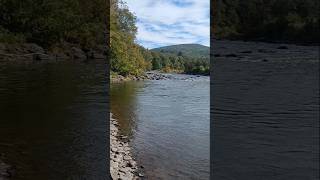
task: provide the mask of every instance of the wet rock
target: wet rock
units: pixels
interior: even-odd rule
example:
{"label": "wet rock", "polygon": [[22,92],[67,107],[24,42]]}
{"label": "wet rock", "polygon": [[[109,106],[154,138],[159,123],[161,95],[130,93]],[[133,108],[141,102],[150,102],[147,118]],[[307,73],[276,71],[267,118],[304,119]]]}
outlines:
{"label": "wet rock", "polygon": [[22,45],[24,49],[25,48],[29,53],[39,53],[43,54],[45,53],[44,49],[36,44],[32,43],[27,43],[29,44],[24,44]]}
{"label": "wet rock", "polygon": [[116,120],[115,120],[111,117],[110,127],[111,133],[110,142],[111,140],[110,147],[110,172],[113,179],[141,179],[136,175],[136,171],[138,170],[136,163],[133,159],[130,151],[131,149],[128,143],[124,141],[123,142],[123,138],[127,138],[127,136],[120,135],[119,137],[118,133],[118,129],[116,126]]}
{"label": "wet rock", "polygon": [[37,53],[33,54],[33,60],[38,61],[48,60],[52,60],[53,58],[53,57],[46,54],[40,53]]}
{"label": "wet rock", "polygon": [[129,174],[122,173],[119,175],[119,179],[124,180],[132,180],[134,178],[133,175],[128,173]]}
{"label": "wet rock", "polygon": [[134,166],[133,162],[132,164],[130,160],[127,164],[127,167],[133,167]]}
{"label": "wet rock", "polygon": [[74,59],[86,59],[87,57],[85,53],[81,49],[76,47],[72,47],[71,50],[72,54]]}
{"label": "wet rock", "polygon": [[146,79],[153,80],[165,80],[170,78],[170,76],[160,73],[160,72],[153,71],[151,72],[147,72],[146,75]]}
{"label": "wet rock", "polygon": [[115,170],[114,172],[112,169],[110,173],[113,180],[117,180],[118,178],[118,174]]}
{"label": "wet rock", "polygon": [[127,161],[133,159],[128,155],[126,155],[122,158]]}

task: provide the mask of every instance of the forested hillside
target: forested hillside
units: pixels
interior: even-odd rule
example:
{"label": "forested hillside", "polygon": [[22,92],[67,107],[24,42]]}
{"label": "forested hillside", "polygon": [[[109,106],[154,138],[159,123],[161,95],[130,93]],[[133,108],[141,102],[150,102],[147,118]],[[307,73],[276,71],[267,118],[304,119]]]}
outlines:
{"label": "forested hillside", "polygon": [[212,32],[216,38],[242,39],[251,40],[276,41],[297,42],[319,42],[319,8],[320,0],[216,0],[212,3],[213,13],[211,18],[213,22]]}
{"label": "forested hillside", "polygon": [[[177,54],[164,52],[151,51],[135,43],[137,30],[136,23],[136,18],[123,2],[118,0],[111,0],[110,34],[111,56],[111,72],[126,76],[131,75],[140,75],[148,70],[161,70],[165,72],[179,72],[197,74],[202,74],[206,75],[209,74],[209,53],[207,53],[200,52],[198,57],[189,56],[190,53],[196,55],[190,47]],[[194,46],[199,47],[199,45],[191,45]],[[184,46],[175,46],[179,48]],[[208,47],[207,46],[205,51],[207,52]],[[205,53],[208,56],[203,57]]]}
{"label": "forested hillside", "polygon": [[178,55],[182,56],[186,56],[194,58],[209,58],[210,50],[210,48],[206,46],[198,44],[181,44],[177,45],[174,45],[157,48],[152,49],[152,51],[165,53],[169,53]]}
{"label": "forested hillside", "polygon": [[140,48],[135,42],[137,30],[136,23],[136,18],[129,10],[125,4],[121,1],[115,0],[111,0],[110,15],[110,30],[111,62],[111,71],[125,76],[130,75],[138,75],[142,74],[145,70],[150,69],[150,62],[146,61],[142,55]]}
{"label": "forested hillside", "polygon": [[45,48],[62,47],[63,44],[70,43],[79,45],[81,48],[86,49],[91,48],[99,44],[105,44],[106,15],[108,13],[106,0],[37,0],[0,0],[0,42],[5,43],[35,43]]}
{"label": "forested hillside", "polygon": [[[169,63],[169,68],[164,68],[169,70],[172,69],[177,69],[189,74],[200,74],[207,75],[209,74],[210,58],[210,48],[199,44],[180,44],[178,45],[174,45],[151,49],[152,53],[154,54],[153,59],[153,66],[155,70],[159,66],[167,67],[165,65]],[[165,59],[170,59],[168,60]]]}

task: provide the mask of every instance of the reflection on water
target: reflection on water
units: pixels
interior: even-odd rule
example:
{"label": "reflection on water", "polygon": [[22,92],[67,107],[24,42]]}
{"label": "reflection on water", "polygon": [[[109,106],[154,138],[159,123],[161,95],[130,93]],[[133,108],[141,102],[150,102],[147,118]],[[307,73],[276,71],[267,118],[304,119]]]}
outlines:
{"label": "reflection on water", "polygon": [[111,85],[111,111],[119,121],[122,134],[130,135],[131,143],[135,155],[139,164],[143,166],[147,177],[151,179],[209,179],[209,107],[209,77],[200,77],[185,75],[172,75],[172,77],[168,80],[137,82],[130,82]]}
{"label": "reflection on water", "polygon": [[106,148],[107,137],[106,128],[107,109],[105,68],[104,64],[93,63],[87,64],[72,62],[56,62],[58,63],[21,65],[7,64],[0,65],[0,159],[10,165],[14,166],[16,173],[12,179],[65,179],[70,178],[99,179],[103,179],[107,174],[105,157],[107,157]]}
{"label": "reflection on water", "polygon": [[137,92],[139,89],[143,87],[143,82],[128,82],[124,83],[119,83],[111,84],[110,88],[111,106],[111,113],[112,111],[114,117],[118,122],[121,127],[120,131],[121,131],[122,135],[128,136],[132,136],[133,131],[136,118],[136,105],[137,97],[136,99]]}

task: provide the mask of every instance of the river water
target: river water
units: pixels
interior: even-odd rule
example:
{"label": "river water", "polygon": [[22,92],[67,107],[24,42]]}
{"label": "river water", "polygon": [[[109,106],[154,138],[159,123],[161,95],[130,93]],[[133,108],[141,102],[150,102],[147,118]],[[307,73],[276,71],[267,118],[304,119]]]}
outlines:
{"label": "river water", "polygon": [[159,80],[139,82],[132,82],[112,84],[110,93],[111,103],[111,111],[120,124],[121,134],[129,136],[131,146],[133,147],[133,153],[137,160],[138,164],[144,166],[143,170],[147,179],[209,179],[210,169],[210,131],[209,108],[209,77],[204,76],[180,75],[173,75],[167,80]]}
{"label": "river water", "polygon": [[104,63],[55,62],[51,63],[41,63],[25,64],[19,63],[1,64],[0,69],[0,161],[12,166],[15,172],[11,179],[17,180],[70,179],[105,179],[107,174],[107,120],[108,116],[107,112],[107,96],[106,67]]}
{"label": "river water", "polygon": [[213,138],[211,139],[212,147],[212,178],[219,180],[245,180],[249,179],[270,180],[314,180],[319,179],[319,61],[319,46],[305,46],[229,41],[213,41],[213,52],[215,56],[213,62],[213,71],[211,85],[211,114]]}

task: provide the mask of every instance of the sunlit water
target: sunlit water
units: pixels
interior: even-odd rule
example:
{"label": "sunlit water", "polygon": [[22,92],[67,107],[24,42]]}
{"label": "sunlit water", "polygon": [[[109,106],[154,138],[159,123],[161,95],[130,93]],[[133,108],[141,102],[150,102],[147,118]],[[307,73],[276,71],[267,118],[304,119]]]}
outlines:
{"label": "sunlit water", "polygon": [[209,179],[210,149],[209,93],[209,77],[202,76],[180,75],[172,75],[171,79],[165,80],[138,82],[130,82],[111,85],[111,111],[119,122],[122,134],[129,136],[138,164],[143,166],[147,179]]}

